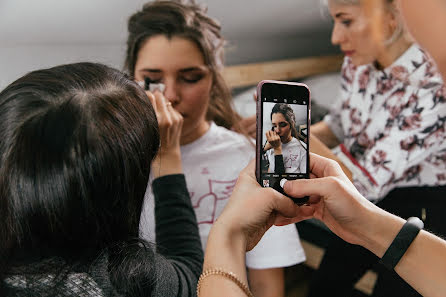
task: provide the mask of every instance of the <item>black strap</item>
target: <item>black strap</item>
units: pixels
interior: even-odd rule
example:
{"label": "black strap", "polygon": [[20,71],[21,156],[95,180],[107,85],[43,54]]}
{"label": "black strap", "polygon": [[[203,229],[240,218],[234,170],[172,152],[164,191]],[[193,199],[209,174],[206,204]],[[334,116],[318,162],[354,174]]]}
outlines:
{"label": "black strap", "polygon": [[393,270],[407,250],[415,238],[423,227],[423,223],[420,219],[415,217],[410,217],[406,222],[401,229],[381,259],[380,262],[390,270]]}

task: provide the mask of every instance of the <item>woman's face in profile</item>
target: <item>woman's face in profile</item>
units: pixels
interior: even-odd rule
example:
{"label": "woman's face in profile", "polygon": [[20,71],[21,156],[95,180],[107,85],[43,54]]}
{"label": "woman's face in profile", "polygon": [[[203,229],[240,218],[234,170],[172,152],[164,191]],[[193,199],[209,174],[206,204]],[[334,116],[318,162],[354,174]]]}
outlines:
{"label": "woman's face in profile", "polygon": [[282,144],[283,143],[287,143],[288,142],[291,135],[291,128],[289,122],[287,122],[283,114],[281,113],[273,113],[272,116],[272,126],[274,131],[278,134],[281,139]]}
{"label": "woman's face in profile", "polygon": [[135,80],[140,81],[147,77],[155,83],[163,83],[166,87],[163,95],[171,102],[173,107],[183,116],[184,120],[182,131],[182,138],[195,139],[203,134],[203,129],[207,130],[207,123],[205,118],[210,98],[210,93],[212,85],[212,75],[204,61],[204,57],[195,43],[187,39],[178,37],[173,37],[169,39],[163,35],[158,35],[152,37],[146,41],[138,52],[137,59],[135,66]]}
{"label": "woman's face in profile", "polygon": [[[329,6],[330,14],[334,21],[332,32],[331,40],[334,45],[338,45],[344,54],[352,59],[353,64],[357,66],[371,63],[377,60],[383,49],[383,45],[376,42],[372,35],[374,33],[372,29],[373,24],[363,5],[345,4],[338,3],[336,0],[329,0]],[[383,21],[385,24],[388,17],[390,23],[391,19],[389,12],[383,15],[384,19]],[[378,32],[384,36],[390,36],[391,32]],[[389,29],[385,26],[379,26],[379,30],[383,31]]]}

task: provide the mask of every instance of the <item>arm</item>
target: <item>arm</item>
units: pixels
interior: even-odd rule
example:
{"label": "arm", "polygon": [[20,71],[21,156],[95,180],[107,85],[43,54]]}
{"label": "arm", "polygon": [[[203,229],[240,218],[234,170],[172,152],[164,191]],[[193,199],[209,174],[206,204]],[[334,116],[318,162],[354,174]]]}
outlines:
{"label": "arm", "polygon": [[155,207],[157,250],[159,254],[156,258],[156,263],[158,278],[155,296],[194,296],[198,279],[202,269],[203,253],[196,218],[191,203],[185,180],[184,175],[180,174],[165,176],[155,179],[152,185],[155,196]]}
{"label": "arm", "polygon": [[151,166],[152,168],[152,173],[155,178],[162,176],[173,174],[178,174],[182,173],[182,166],[180,146],[180,139],[183,122],[183,118],[180,113],[173,108],[171,104],[169,104],[166,98],[158,90],[153,94],[148,91],[146,93],[151,103],[155,110],[160,131],[160,147],[158,153],[154,159]]}
{"label": "arm", "polygon": [[[311,210],[307,207],[298,207],[288,198],[270,188],[261,188],[255,178],[254,169],[255,163],[251,162],[249,166],[240,174],[236,186],[230,199],[223,212],[213,226],[210,233],[206,249],[206,255],[204,265],[204,270],[220,267],[236,274],[242,282],[247,283],[245,260],[245,253],[256,245],[266,231],[274,222],[274,217],[285,212],[287,216],[296,216],[298,211],[302,217],[309,218]],[[200,296],[213,297],[222,296],[246,297],[243,291],[231,280],[220,275],[212,275],[205,278],[201,286]],[[274,211],[280,203],[282,209],[278,212]],[[249,212],[244,211],[249,208]]]}
{"label": "arm", "polygon": [[321,121],[311,126],[311,133],[313,137],[315,136],[326,146],[330,149],[334,148],[335,147],[340,144],[340,142],[336,136],[331,130],[327,124],[323,121]]}
{"label": "arm", "polygon": [[341,167],[343,171],[350,180],[352,180],[352,173],[328,147],[314,135],[312,134],[311,133],[310,140],[310,151],[313,153],[320,155],[338,162]]}
{"label": "arm", "polygon": [[[284,191],[295,197],[310,196],[310,206],[296,207],[291,200],[268,188],[262,188],[256,183],[253,162],[242,172],[228,204],[217,222],[212,226],[205,257],[205,268],[221,267],[235,273],[242,281],[246,281],[243,256],[245,249],[249,249],[256,244],[265,231],[271,224],[282,225],[293,223],[313,216],[322,221],[336,234],[348,242],[361,245],[381,257],[389,246],[404,223],[404,220],[381,209],[360,195],[342,171],[337,162],[312,154],[310,168],[314,178],[289,181],[284,184]],[[422,295],[429,297],[446,295],[446,284],[443,279],[446,274],[446,242],[423,230],[416,238],[396,267],[396,272]],[[206,277],[201,288],[201,296],[246,296],[236,284],[227,278],[217,275]],[[251,210],[248,214],[245,210],[248,206]]]}
{"label": "arm", "polygon": [[158,153],[152,164],[152,173],[155,178],[151,185],[155,199],[155,217],[157,252],[155,256],[155,264],[157,276],[157,280],[153,296],[194,296],[196,284],[202,267],[203,253],[196,218],[191,203],[184,176],[182,172],[182,165],[179,141],[183,120],[181,115],[171,106],[160,92],[151,93],[147,94],[156,112],[160,130],[161,145]]}
{"label": "arm", "polygon": [[249,269],[248,272],[249,283],[251,288],[251,290],[255,297],[285,297],[285,289],[284,268],[272,268],[270,269]]}
{"label": "arm", "polygon": [[[317,178],[309,180],[301,180],[285,183],[284,191],[297,197],[308,195],[312,196],[315,209],[314,217],[324,222],[332,231],[345,240],[353,244],[358,244],[371,251],[379,257],[383,255],[405,222],[404,220],[381,209],[361,196],[341,171],[337,163],[312,154],[311,171]],[[439,238],[425,231],[421,231],[395,268],[396,272],[407,282],[423,296],[446,296],[446,284],[443,279],[446,274],[446,242]],[[294,220],[284,220],[282,223],[296,221]]]}
{"label": "arm", "polygon": [[275,160],[274,169],[274,173],[278,174],[282,174],[285,173],[285,168],[284,164],[283,155],[281,154],[277,155],[275,154],[274,156]]}

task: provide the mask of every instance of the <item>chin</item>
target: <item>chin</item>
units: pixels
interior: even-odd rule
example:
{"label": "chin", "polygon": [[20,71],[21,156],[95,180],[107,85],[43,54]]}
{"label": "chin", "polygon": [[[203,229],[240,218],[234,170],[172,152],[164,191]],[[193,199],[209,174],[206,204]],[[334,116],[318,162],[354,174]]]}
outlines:
{"label": "chin", "polygon": [[372,58],[360,57],[354,57],[354,55],[351,59],[352,63],[356,66],[360,66],[370,64],[374,62],[376,60]]}

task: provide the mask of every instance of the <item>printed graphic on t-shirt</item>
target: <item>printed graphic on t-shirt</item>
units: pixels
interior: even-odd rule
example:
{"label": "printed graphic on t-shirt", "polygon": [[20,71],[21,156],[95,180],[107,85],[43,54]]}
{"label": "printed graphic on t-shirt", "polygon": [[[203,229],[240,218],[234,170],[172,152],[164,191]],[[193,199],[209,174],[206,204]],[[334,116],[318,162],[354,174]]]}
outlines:
{"label": "printed graphic on t-shirt", "polygon": [[300,162],[299,164],[298,159],[299,155],[295,154],[292,154],[290,151],[289,153],[289,157],[287,158],[285,158],[285,168],[291,169],[292,168],[299,168],[300,166]]}
{"label": "printed graphic on t-shirt", "polygon": [[230,181],[208,180],[209,192],[202,195],[198,197],[195,192],[190,192],[191,201],[194,208],[197,216],[197,220],[198,224],[213,224],[217,216],[217,206],[219,201],[226,200],[229,198],[234,188],[236,183],[236,179]]}

